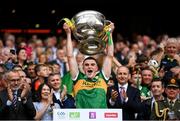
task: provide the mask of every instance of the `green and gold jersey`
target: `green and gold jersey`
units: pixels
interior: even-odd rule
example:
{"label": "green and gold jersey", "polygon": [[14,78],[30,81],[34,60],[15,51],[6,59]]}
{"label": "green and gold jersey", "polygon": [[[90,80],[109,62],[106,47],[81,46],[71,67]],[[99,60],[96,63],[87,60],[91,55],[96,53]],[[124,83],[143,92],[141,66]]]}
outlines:
{"label": "green and gold jersey", "polygon": [[91,79],[88,79],[84,73],[79,72],[79,74],[76,80],[75,79],[74,92],[76,103],[76,107],[79,108],[107,108],[106,98],[107,86],[107,81],[101,72],[98,73],[95,78]]}

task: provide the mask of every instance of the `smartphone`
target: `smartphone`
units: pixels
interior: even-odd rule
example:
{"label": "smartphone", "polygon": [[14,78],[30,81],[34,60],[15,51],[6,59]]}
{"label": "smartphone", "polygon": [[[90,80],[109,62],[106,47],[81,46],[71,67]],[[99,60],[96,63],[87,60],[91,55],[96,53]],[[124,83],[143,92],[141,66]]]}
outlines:
{"label": "smartphone", "polygon": [[16,54],[14,49],[11,49],[10,52],[11,53],[14,55]]}

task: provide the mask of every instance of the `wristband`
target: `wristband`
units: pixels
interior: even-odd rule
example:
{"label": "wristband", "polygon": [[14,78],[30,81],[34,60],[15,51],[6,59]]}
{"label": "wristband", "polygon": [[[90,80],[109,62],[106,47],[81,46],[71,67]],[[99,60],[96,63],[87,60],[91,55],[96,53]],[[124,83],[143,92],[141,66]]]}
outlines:
{"label": "wristband", "polygon": [[112,39],[110,33],[110,31],[107,32],[108,40],[108,45],[112,45],[113,44]]}

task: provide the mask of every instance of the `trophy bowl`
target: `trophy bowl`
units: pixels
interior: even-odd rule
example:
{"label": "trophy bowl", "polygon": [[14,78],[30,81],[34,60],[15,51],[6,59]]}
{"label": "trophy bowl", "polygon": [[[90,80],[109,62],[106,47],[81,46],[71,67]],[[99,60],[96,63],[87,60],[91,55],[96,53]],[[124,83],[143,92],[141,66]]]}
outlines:
{"label": "trophy bowl", "polygon": [[77,39],[79,46],[79,51],[84,54],[88,55],[92,55],[102,53],[104,50],[106,46],[106,42],[105,42],[104,38],[106,34],[106,33],[104,30],[105,26],[106,26],[111,22],[107,20],[106,20],[104,15],[101,13],[97,11],[91,10],[84,10],[86,11],[82,11],[73,16],[73,17],[71,20],[74,26],[74,27],[72,30],[73,36],[74,34],[75,39]]}

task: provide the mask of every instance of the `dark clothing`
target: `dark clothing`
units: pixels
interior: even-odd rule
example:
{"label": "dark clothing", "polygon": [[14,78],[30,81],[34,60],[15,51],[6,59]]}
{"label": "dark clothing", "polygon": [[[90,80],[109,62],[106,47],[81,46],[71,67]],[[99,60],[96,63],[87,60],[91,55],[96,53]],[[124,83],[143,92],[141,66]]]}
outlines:
{"label": "dark clothing", "polygon": [[[118,88],[118,84],[115,84],[117,85],[108,88],[107,95],[108,108],[122,108],[123,118],[123,120],[134,120],[135,118],[135,113],[141,112],[143,107],[141,103],[140,94],[139,90],[129,85],[128,85],[126,93],[128,97],[128,101],[122,104],[121,102],[120,95]],[[118,91],[118,95],[117,100],[116,100],[114,105],[113,106],[109,103],[110,97],[111,99],[111,94],[112,90],[114,90]]]}
{"label": "dark clothing", "polygon": [[118,61],[123,65],[127,65],[129,60],[128,61],[127,57],[124,57],[124,59],[122,55],[119,51],[118,53],[115,53],[115,56]]}
{"label": "dark clothing", "polygon": [[58,103],[59,104],[61,108],[75,108],[75,101],[73,97],[71,95],[67,94],[67,99],[66,100],[62,102],[58,99],[56,98],[54,94],[53,95],[53,101],[54,103]]}
{"label": "dark clothing", "polygon": [[[171,108],[170,104],[167,99],[166,97],[164,100],[156,102],[158,103],[158,110],[159,114],[162,114],[162,111],[167,108],[169,108],[169,111],[166,112],[166,115],[165,120],[171,119],[170,118],[168,114],[168,112],[173,111],[174,111],[174,119],[179,120],[180,120],[180,100],[177,99],[175,102],[173,107]],[[155,110],[156,110],[154,105],[153,104],[153,109],[151,115],[151,120],[163,120],[164,117],[158,117],[156,113],[155,114]]]}
{"label": "dark clothing", "polygon": [[152,105],[152,98],[150,98],[142,102],[143,106],[143,111],[140,113],[138,113],[137,120],[150,120],[151,111]]}
{"label": "dark clothing", "polygon": [[8,106],[7,103],[8,99],[8,95],[7,90],[4,90],[0,92],[0,100],[2,101],[1,114],[0,120],[33,120],[34,116],[36,115],[36,111],[32,102],[32,100],[30,96],[30,94],[27,98],[26,104],[25,102],[23,105],[23,102],[20,97],[21,93],[20,89],[19,91],[18,89],[17,98],[18,96],[17,105],[17,109],[16,111],[12,104]]}
{"label": "dark clothing", "polygon": [[32,98],[33,102],[38,102],[39,100],[38,90],[39,86],[43,83],[38,79],[37,79],[32,83],[31,90],[32,94]]}
{"label": "dark clothing", "polygon": [[38,78],[32,83],[31,91],[32,93],[32,98],[33,102],[38,102],[40,100],[38,92],[39,87],[42,83],[46,83],[47,85],[48,77],[45,77],[44,76],[43,81]]}
{"label": "dark clothing", "polygon": [[168,71],[172,68],[179,65],[176,59],[172,59],[170,58],[166,55],[161,61],[160,68],[164,68],[164,71]]}

